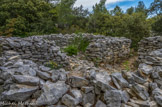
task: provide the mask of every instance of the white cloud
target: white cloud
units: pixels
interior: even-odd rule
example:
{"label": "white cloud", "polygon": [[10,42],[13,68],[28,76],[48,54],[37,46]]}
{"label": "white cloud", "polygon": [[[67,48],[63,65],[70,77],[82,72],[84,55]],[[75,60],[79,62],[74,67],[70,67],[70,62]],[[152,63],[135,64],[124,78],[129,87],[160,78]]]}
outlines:
{"label": "white cloud", "polygon": [[[89,8],[87,9],[92,10],[92,6],[95,5],[95,4],[100,2],[100,0],[77,0],[74,6],[79,7],[77,6],[83,5],[84,8]],[[110,4],[123,1],[133,1],[131,0],[106,0],[106,5],[109,4]]]}

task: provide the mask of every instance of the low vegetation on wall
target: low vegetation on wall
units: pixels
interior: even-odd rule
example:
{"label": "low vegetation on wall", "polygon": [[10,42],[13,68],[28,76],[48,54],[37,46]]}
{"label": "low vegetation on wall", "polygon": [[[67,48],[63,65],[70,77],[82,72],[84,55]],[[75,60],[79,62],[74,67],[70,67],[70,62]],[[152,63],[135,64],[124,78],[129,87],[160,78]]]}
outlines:
{"label": "low vegetation on wall", "polygon": [[67,54],[67,55],[72,56],[73,55],[77,55],[79,51],[80,52],[84,52],[83,53],[87,50],[86,49],[90,42],[89,41],[89,40],[81,35],[75,37],[74,38],[71,43],[71,44],[67,46],[64,48],[64,52],[68,53]]}

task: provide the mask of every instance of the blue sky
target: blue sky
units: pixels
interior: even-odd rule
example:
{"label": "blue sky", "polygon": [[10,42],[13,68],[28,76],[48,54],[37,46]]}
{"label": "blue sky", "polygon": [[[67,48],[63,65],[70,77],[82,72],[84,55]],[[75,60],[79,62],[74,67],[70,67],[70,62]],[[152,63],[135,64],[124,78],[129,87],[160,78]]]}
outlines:
{"label": "blue sky", "polygon": [[[107,0],[106,2],[106,6],[108,10],[112,10],[116,5],[120,6],[124,11],[128,8],[132,6],[134,7],[137,6],[137,5],[139,1],[143,1],[145,3],[146,7],[149,7],[150,5],[154,0]],[[75,4],[75,6],[78,6],[83,5],[85,9],[86,8],[87,8],[91,11],[92,10],[92,6],[97,3],[99,3],[100,0],[77,0]]]}

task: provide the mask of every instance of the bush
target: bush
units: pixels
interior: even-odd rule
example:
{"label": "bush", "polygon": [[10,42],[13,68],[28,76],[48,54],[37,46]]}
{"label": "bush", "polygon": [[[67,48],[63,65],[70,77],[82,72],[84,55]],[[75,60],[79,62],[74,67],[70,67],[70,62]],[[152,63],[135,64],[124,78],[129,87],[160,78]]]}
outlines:
{"label": "bush", "polygon": [[78,36],[73,39],[71,44],[64,49],[64,52],[68,53],[69,56],[76,55],[77,55],[78,52],[85,52],[86,49],[89,44],[89,42],[87,38],[83,38],[83,36],[81,35],[79,36]]}
{"label": "bush", "polygon": [[72,44],[77,46],[78,50],[78,51],[85,52],[86,49],[89,44],[89,42],[87,38],[84,38],[80,33],[80,36],[75,37],[73,41],[72,40]]}
{"label": "bush", "polygon": [[68,53],[67,54],[67,55],[72,56],[73,55],[77,55],[78,51],[78,47],[74,45],[71,45],[67,46],[64,50],[64,52]]}

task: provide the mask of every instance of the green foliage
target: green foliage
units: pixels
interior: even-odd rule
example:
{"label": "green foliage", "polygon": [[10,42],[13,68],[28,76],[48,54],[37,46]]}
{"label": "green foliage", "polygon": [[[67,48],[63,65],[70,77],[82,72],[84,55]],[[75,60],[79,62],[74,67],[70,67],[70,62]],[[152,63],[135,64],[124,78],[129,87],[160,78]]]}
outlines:
{"label": "green foliage", "polygon": [[152,29],[154,32],[155,33],[159,35],[160,34],[161,36],[162,32],[162,1],[160,0],[154,0],[153,4],[152,2],[149,9],[150,16],[151,15],[155,16],[151,18],[152,24],[151,22]]}
{"label": "green foliage", "polygon": [[152,30],[156,33],[160,35],[162,35],[162,15],[155,18],[155,23],[152,24]]}
{"label": "green foliage", "polygon": [[130,71],[131,69],[129,65],[129,61],[124,61],[126,62],[123,62],[124,69],[127,71]]}
{"label": "green foliage", "polygon": [[85,52],[86,49],[89,44],[89,40],[86,38],[84,38],[81,34],[78,36],[76,36],[72,42],[72,44],[76,46],[78,49],[78,51]]}
{"label": "green foliage", "polygon": [[143,1],[139,1],[137,7],[135,8],[135,12],[141,12],[146,15],[147,15],[147,10],[145,5]]}
{"label": "green foliage", "polygon": [[122,15],[123,13],[122,9],[118,6],[117,5],[114,9],[114,10],[111,11],[111,14],[114,15]]}
{"label": "green foliage", "polygon": [[[95,33],[97,33],[109,36],[122,37],[124,36],[125,37],[132,39],[132,47],[136,49],[137,49],[138,46],[138,42],[144,37],[146,37],[150,35],[150,24],[147,23],[147,17],[141,12],[137,12],[139,13],[134,13],[130,15],[128,14],[115,15],[113,16],[109,14],[102,14],[98,17],[96,17],[96,19],[93,18],[93,16],[88,24],[90,25],[88,25],[90,29],[89,31]],[[95,23],[95,24],[93,23],[94,21]]]}
{"label": "green foliage", "polygon": [[[81,32],[84,33],[89,33],[100,34],[108,36],[121,37],[126,37],[132,39],[132,47],[137,50],[138,46],[138,42],[144,37],[150,36],[150,32],[153,31],[158,34],[161,34],[162,29],[162,25],[161,8],[162,10],[161,0],[154,0],[149,9],[146,8],[144,2],[140,1],[136,7],[131,7],[127,9],[125,14],[122,9],[117,5],[112,11],[107,10],[106,5],[105,7],[106,0],[102,0],[97,4],[93,5],[93,11],[89,12],[86,8],[85,10],[82,5],[79,7],[74,7],[75,0],[0,0],[0,35],[7,36],[18,36],[23,37],[32,35],[36,35],[56,33],[64,33],[62,34],[68,33],[68,34]],[[84,52],[89,43],[85,39],[79,37],[79,44],[73,44],[78,50]],[[148,9],[150,14],[155,17],[148,17]],[[54,1],[58,3],[55,4],[51,3]],[[72,49],[74,46],[68,46]]]}
{"label": "green foliage", "polygon": [[72,56],[73,55],[77,55],[78,51],[78,47],[74,45],[71,45],[67,46],[64,50],[64,52],[68,53],[67,54],[67,55]]}
{"label": "green foliage", "polygon": [[64,49],[64,52],[68,53],[69,56],[76,55],[77,55],[78,52],[85,52],[87,47],[88,47],[89,43],[88,39],[83,37],[80,33],[78,36],[76,36],[72,41],[71,39],[72,43]]}
{"label": "green foliage", "polygon": [[134,13],[135,11],[134,7],[131,7],[127,9],[126,12],[126,13],[130,15]]}
{"label": "green foliage", "polygon": [[53,61],[49,61],[49,62],[45,64],[45,66],[50,68],[53,69],[58,69],[62,67],[62,66],[57,64],[57,63]]}
{"label": "green foliage", "polygon": [[162,1],[160,0],[154,0],[154,2],[152,2],[150,6],[149,11],[151,14],[161,15],[162,13]]}
{"label": "green foliage", "polygon": [[0,29],[1,35],[8,36],[19,36],[23,37],[34,33],[41,34],[47,33],[51,33],[55,32],[54,29],[55,26],[53,22],[55,22],[56,18],[55,15],[57,15],[53,12],[51,12],[54,8],[50,3],[46,2],[43,0],[1,0],[0,3],[0,27],[1,25]]}

